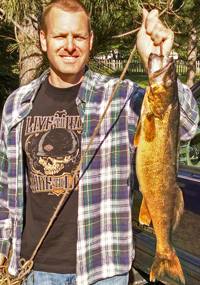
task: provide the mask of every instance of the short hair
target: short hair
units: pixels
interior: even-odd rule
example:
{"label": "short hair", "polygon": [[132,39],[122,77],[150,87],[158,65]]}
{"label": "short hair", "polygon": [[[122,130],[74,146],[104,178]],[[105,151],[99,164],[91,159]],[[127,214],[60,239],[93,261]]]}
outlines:
{"label": "short hair", "polygon": [[88,10],[84,4],[81,1],[77,0],[51,0],[45,7],[43,11],[42,18],[42,23],[41,28],[45,33],[46,35],[47,31],[47,25],[46,21],[47,17],[52,9],[53,8],[57,8],[63,11],[68,12],[85,12],[87,16],[88,21],[88,25],[89,33],[91,32],[91,23],[90,14]]}

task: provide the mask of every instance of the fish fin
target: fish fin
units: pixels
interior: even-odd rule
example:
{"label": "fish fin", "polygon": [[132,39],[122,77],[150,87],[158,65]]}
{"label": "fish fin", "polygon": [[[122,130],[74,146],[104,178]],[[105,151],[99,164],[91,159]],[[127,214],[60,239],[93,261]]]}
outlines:
{"label": "fish fin", "polygon": [[182,284],[185,284],[185,280],[180,262],[176,254],[175,250],[170,253],[170,256],[162,258],[162,256],[158,254],[156,254],[151,268],[150,277],[150,282],[154,282],[164,276],[166,276],[165,275],[170,277],[177,281],[179,281],[180,280]]}
{"label": "fish fin", "polygon": [[137,146],[138,146],[140,134],[141,132],[141,119],[138,124],[136,132],[134,138],[134,145]]}
{"label": "fish fin", "polygon": [[174,215],[172,227],[173,232],[177,227],[180,221],[181,215],[183,214],[184,208],[184,202],[183,195],[181,190],[178,186],[177,184],[177,194],[175,207],[174,211]]}
{"label": "fish fin", "polygon": [[149,226],[151,222],[151,218],[146,202],[143,197],[142,203],[140,208],[139,219],[140,224],[144,224],[148,226]]}
{"label": "fish fin", "polygon": [[155,136],[155,125],[154,114],[152,113],[147,113],[144,120],[144,126],[145,140],[148,142],[152,142],[154,140]]}

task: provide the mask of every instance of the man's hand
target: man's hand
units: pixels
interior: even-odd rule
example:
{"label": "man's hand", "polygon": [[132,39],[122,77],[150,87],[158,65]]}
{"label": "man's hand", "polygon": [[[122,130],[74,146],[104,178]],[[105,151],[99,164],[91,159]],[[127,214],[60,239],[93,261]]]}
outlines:
{"label": "man's hand", "polygon": [[146,70],[148,69],[148,60],[150,53],[153,53],[160,54],[161,50],[161,43],[162,45],[162,54],[168,57],[170,53],[173,45],[174,37],[174,33],[169,28],[165,27],[158,17],[158,12],[157,10],[153,10],[149,12],[145,9],[143,9],[143,19],[141,27],[137,35],[137,48],[138,52],[142,59]]}
{"label": "man's hand", "polygon": [[[1,252],[0,254],[0,266],[3,266],[6,260],[6,258]],[[1,269],[0,268],[0,270],[1,270]]]}

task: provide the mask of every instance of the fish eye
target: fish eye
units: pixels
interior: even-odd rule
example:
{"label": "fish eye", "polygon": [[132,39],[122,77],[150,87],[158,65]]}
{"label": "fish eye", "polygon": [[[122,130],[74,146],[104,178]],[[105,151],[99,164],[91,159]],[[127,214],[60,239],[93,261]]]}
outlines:
{"label": "fish eye", "polygon": [[172,84],[172,80],[169,78],[167,78],[165,82],[165,86],[168,87]]}

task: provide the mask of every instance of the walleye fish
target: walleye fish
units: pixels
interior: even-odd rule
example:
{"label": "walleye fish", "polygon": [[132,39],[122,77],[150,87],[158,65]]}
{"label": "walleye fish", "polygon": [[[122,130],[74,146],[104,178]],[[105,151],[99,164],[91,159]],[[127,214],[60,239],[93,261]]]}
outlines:
{"label": "walleye fish", "polygon": [[135,146],[137,146],[136,163],[136,171],[139,183],[140,190],[143,195],[143,198],[140,210],[139,219],[140,223],[149,226],[152,220],[157,242],[156,247],[156,252],[150,274],[150,281],[154,282],[163,276],[167,275],[176,280],[185,283],[183,272],[171,240],[172,232],[177,226],[184,208],[184,203],[182,193],[177,184],[177,161],[179,148],[180,134],[179,128],[180,122],[180,109],[178,97],[177,78],[174,64],[172,60],[167,57],[151,54],[149,58],[148,68],[149,80],[149,85],[146,91],[142,105],[140,122],[139,122],[134,141]]}

